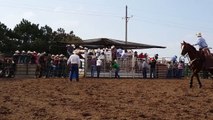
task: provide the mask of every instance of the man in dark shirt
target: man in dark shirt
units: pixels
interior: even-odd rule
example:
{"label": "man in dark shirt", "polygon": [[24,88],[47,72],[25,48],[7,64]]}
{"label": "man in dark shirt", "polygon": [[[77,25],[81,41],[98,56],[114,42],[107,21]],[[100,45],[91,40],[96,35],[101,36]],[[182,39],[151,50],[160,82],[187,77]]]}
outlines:
{"label": "man in dark shirt", "polygon": [[158,57],[158,54],[156,54],[152,59],[151,57],[150,68],[150,78],[156,78],[156,65]]}

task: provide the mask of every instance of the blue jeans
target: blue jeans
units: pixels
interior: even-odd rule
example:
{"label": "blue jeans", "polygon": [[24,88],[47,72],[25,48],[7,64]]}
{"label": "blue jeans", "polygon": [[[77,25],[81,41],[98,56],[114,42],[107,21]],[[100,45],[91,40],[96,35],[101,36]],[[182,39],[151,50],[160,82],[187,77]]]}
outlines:
{"label": "blue jeans", "polygon": [[145,68],[143,68],[143,78],[147,78],[147,69]]}
{"label": "blue jeans", "polygon": [[173,68],[172,71],[173,73],[173,77],[177,77],[178,75],[178,70],[175,68]]}
{"label": "blue jeans", "polygon": [[178,69],[178,73],[177,77],[179,78],[183,77],[182,76],[183,69]]}
{"label": "blue jeans", "polygon": [[91,65],[91,77],[94,77],[95,70],[96,66],[95,65]]}
{"label": "blue jeans", "polygon": [[172,78],[172,69],[168,69],[167,74],[167,78]]}
{"label": "blue jeans", "polygon": [[119,74],[118,74],[120,70],[118,67],[116,70],[115,68],[115,78],[120,78]]}
{"label": "blue jeans", "polygon": [[72,81],[72,79],[74,75],[75,72],[76,77],[76,81],[79,81],[79,73],[78,64],[72,64],[71,67],[71,71],[69,79]]}
{"label": "blue jeans", "polygon": [[101,66],[97,66],[96,70],[97,68],[97,76],[99,79],[101,68]]}
{"label": "blue jeans", "polygon": [[150,77],[151,79],[153,74],[153,78],[156,78],[156,72],[155,68],[150,68]]}

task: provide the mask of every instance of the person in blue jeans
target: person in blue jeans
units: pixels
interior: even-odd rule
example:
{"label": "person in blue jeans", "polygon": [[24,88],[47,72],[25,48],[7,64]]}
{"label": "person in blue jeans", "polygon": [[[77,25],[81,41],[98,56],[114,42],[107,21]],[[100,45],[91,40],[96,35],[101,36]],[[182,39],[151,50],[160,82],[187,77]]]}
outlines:
{"label": "person in blue jeans", "polygon": [[167,66],[167,70],[168,68],[167,73],[167,78],[172,78],[172,68],[173,70],[172,66],[173,68],[171,61],[168,61]]}
{"label": "person in blue jeans", "polygon": [[181,78],[183,75],[182,76],[184,67],[184,62],[183,61],[179,61],[178,66],[178,73],[177,78]]}
{"label": "person in blue jeans", "polygon": [[67,62],[67,65],[69,65],[71,69],[69,70],[71,71],[69,79],[70,79],[71,82],[72,80],[75,72],[76,77],[75,75],[77,83],[79,80],[79,72],[80,58],[77,54],[77,51],[73,51],[74,55],[73,53],[69,58]]}
{"label": "person in blue jeans", "polygon": [[117,64],[117,60],[114,60],[112,64],[112,66],[115,70],[115,78],[120,78],[119,71],[120,71],[120,67],[118,63]]}
{"label": "person in blue jeans", "polygon": [[101,70],[102,63],[102,59],[101,61],[100,56],[96,62],[96,66],[97,74],[97,78],[99,78]]}
{"label": "person in blue jeans", "polygon": [[142,61],[143,61],[142,64],[142,68],[143,78],[147,78],[147,71],[149,67],[147,62],[144,58]]}
{"label": "person in blue jeans", "polygon": [[94,56],[93,55],[91,61],[90,59],[91,71],[91,77],[94,77],[95,72],[96,68],[96,57]]}
{"label": "person in blue jeans", "polygon": [[156,78],[156,62],[157,62],[155,58],[152,58],[150,64],[149,62],[150,66],[150,78]]}

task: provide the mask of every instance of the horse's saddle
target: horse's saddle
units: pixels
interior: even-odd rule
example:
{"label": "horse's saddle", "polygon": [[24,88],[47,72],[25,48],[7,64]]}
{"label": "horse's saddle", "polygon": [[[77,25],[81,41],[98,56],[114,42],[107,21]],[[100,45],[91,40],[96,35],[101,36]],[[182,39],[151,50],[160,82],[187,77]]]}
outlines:
{"label": "horse's saddle", "polygon": [[211,52],[210,52],[209,48],[203,48],[202,51],[203,52],[205,56],[212,56]]}
{"label": "horse's saddle", "polygon": [[203,65],[203,68],[206,69],[213,69],[213,55],[208,48],[204,48],[203,50],[202,48],[203,55],[205,56],[205,60],[203,61],[205,61]]}

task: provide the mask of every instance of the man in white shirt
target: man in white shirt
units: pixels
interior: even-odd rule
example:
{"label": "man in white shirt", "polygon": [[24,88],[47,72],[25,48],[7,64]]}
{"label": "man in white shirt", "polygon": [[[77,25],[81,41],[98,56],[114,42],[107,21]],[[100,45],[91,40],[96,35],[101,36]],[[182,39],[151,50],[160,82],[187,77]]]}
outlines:
{"label": "man in white shirt", "polygon": [[80,59],[78,55],[77,56],[77,51],[76,50],[72,52],[75,54],[72,54],[69,58],[67,62],[67,66],[68,64],[71,68],[70,73],[71,71],[70,76],[69,78],[71,82],[74,74],[75,72],[76,76],[76,81],[79,81],[79,73]]}
{"label": "man in white shirt", "polygon": [[101,69],[102,61],[99,57],[98,60],[96,62],[97,75],[97,78],[99,78]]}
{"label": "man in white shirt", "polygon": [[143,63],[142,61],[142,69],[143,73],[142,71],[143,75],[143,79],[144,77],[146,80],[147,76],[147,71],[149,67],[149,66],[145,59],[142,59]]}

